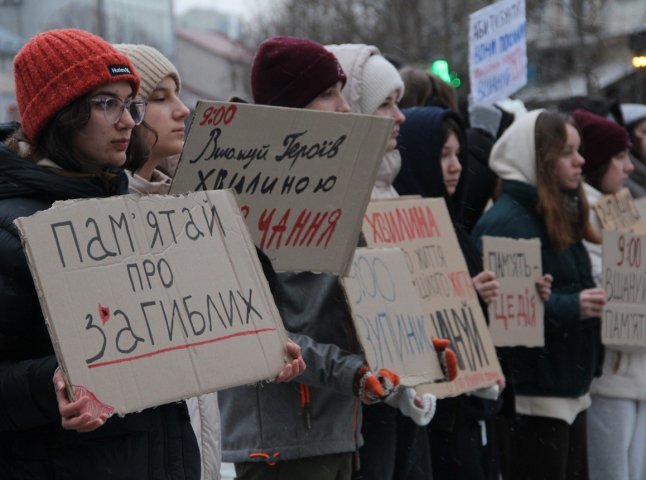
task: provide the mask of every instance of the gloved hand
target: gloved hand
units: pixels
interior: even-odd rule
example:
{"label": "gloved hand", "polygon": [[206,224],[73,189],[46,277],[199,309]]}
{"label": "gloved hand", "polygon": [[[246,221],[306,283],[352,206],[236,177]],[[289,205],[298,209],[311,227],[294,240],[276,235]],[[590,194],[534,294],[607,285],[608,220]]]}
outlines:
{"label": "gloved hand", "polygon": [[450,381],[454,380],[458,374],[458,365],[457,358],[454,351],[447,347],[451,340],[435,338],[432,341],[440,362],[442,369],[447,380]]}
{"label": "gloved hand", "polygon": [[380,402],[393,393],[395,389],[400,383],[400,379],[397,374],[387,369],[381,369],[374,374],[366,364],[356,370],[354,386],[355,393],[363,403],[368,405]]}
{"label": "gloved hand", "polygon": [[500,388],[498,384],[496,384],[489,387],[481,388],[468,393],[470,395],[485,399],[492,400],[496,400],[500,393]]}
{"label": "gloved hand", "polygon": [[417,405],[416,400],[417,394],[414,388],[399,386],[390,396],[386,397],[385,402],[393,408],[398,408],[406,416],[412,419],[418,426],[425,426],[429,424],[434,415],[436,408],[436,398],[432,393],[423,394],[420,399],[423,405],[421,407]]}

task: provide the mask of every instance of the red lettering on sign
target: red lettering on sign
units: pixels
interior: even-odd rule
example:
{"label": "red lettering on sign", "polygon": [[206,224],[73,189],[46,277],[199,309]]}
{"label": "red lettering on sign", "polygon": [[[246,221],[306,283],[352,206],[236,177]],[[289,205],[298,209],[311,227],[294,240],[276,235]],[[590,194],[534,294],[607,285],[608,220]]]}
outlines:
{"label": "red lettering on sign", "polygon": [[473,286],[472,280],[467,271],[459,271],[457,272],[451,272],[448,274],[453,290],[453,295],[456,297],[467,298],[471,298],[475,296],[475,290]]}
{"label": "red lettering on sign", "polygon": [[397,244],[407,240],[412,240],[422,238],[433,238],[441,235],[439,227],[429,206],[415,206],[406,208],[395,208],[391,210],[381,212],[377,211],[370,214],[366,214],[365,220],[372,231],[372,238],[374,243],[381,244],[385,243],[390,244]]}
{"label": "red lettering on sign", "polygon": [[174,351],[184,350],[201,346],[245,336],[254,335],[258,335],[262,333],[275,331],[275,328],[264,328],[260,329],[239,332],[207,340],[179,345],[172,347],[164,348],[143,354],[115,360],[94,363],[88,366],[89,369],[99,368],[122,363],[126,363],[163,354]]}
{"label": "red lettering on sign", "polygon": [[200,122],[200,127],[206,124],[214,126],[221,124],[227,125],[231,123],[237,111],[237,105],[233,104],[218,106],[211,106],[206,109]]}
{"label": "red lettering on sign", "polygon": [[99,316],[101,321],[104,326],[110,318],[110,311],[109,307],[102,306],[100,303],[98,307],[99,312]]}
{"label": "red lettering on sign", "polygon": [[260,245],[260,250],[271,249],[277,250],[286,247],[308,247],[313,246],[327,248],[335,231],[342,214],[342,209],[314,212],[308,209],[302,209],[298,211],[293,211],[289,208],[283,212],[278,220],[277,208],[263,210],[256,225],[262,234]]}
{"label": "red lettering on sign", "polygon": [[523,293],[515,294],[499,294],[493,303],[494,315],[495,319],[504,323],[504,329],[508,330],[510,326],[510,322],[515,322],[515,327],[534,327],[537,325],[536,312],[536,294],[530,291],[526,287]]}

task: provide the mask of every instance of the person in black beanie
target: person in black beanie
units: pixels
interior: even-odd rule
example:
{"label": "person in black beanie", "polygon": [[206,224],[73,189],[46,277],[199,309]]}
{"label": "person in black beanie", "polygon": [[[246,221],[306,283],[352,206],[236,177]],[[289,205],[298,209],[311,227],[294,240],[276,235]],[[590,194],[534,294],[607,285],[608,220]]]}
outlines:
{"label": "person in black beanie", "polygon": [[[353,467],[354,453],[362,444],[360,403],[380,403],[391,394],[399,382],[398,375],[387,370],[372,372],[366,364],[359,345],[345,294],[337,275],[321,273],[278,273],[275,296],[279,311],[291,338],[299,344],[308,367],[297,384],[273,384],[237,387],[219,392],[223,446],[222,460],[235,463],[236,478],[240,480],[274,479],[289,480],[350,480]],[[253,100],[258,104],[333,112],[349,112],[349,107],[341,92],[347,78],[335,56],[318,43],[305,39],[281,36],[263,41],[255,55],[251,72]]]}

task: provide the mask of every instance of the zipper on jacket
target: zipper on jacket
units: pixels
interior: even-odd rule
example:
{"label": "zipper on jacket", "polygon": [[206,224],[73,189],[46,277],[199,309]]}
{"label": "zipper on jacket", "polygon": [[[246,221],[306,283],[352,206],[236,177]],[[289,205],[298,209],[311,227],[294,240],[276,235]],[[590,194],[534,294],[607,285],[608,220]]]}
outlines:
{"label": "zipper on jacket", "polygon": [[260,445],[264,445],[263,431],[262,412],[261,407],[260,390],[262,387],[262,383],[258,382],[256,386],[256,407],[258,427],[260,439]]}
{"label": "zipper on jacket", "polygon": [[[352,441],[355,446],[355,460],[354,462],[357,467],[356,470],[360,469],[358,450],[358,429],[359,431],[358,423],[359,409],[362,408],[360,400],[355,397],[353,404],[353,417],[352,421],[353,423],[352,434],[353,436]],[[347,332],[349,337],[351,352],[358,355],[364,355],[353,323],[351,317],[345,317],[349,319],[349,323]],[[347,298],[345,299],[348,309],[348,314],[351,315],[349,311],[350,307]]]}
{"label": "zipper on jacket", "polygon": [[299,384],[300,402],[301,409],[303,413],[305,424],[308,430],[312,429],[311,422],[310,410],[311,402],[311,391],[309,385]]}

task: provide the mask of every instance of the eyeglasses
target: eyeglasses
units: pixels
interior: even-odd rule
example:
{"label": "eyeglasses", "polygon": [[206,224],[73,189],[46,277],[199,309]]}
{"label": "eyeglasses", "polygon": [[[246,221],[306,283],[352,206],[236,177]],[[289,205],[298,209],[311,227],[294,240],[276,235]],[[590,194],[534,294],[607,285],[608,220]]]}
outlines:
{"label": "eyeglasses", "polygon": [[141,99],[131,99],[124,101],[119,98],[113,97],[105,97],[103,98],[91,98],[90,101],[95,104],[101,105],[103,109],[106,121],[112,124],[116,124],[121,119],[125,109],[127,108],[129,113],[136,125],[142,124],[144,117],[146,106],[146,101]]}

